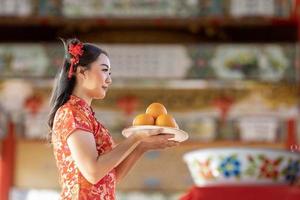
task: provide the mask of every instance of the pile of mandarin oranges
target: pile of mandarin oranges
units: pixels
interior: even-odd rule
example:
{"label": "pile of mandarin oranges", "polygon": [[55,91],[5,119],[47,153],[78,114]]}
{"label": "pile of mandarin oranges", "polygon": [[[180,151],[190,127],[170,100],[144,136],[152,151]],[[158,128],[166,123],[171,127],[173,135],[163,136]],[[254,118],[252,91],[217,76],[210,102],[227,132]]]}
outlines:
{"label": "pile of mandarin oranges", "polygon": [[178,126],[175,120],[171,115],[167,113],[167,110],[163,104],[159,103],[151,103],[147,108],[145,113],[137,115],[134,119],[133,122],[133,126],[149,125],[162,126],[167,127],[178,128]]}

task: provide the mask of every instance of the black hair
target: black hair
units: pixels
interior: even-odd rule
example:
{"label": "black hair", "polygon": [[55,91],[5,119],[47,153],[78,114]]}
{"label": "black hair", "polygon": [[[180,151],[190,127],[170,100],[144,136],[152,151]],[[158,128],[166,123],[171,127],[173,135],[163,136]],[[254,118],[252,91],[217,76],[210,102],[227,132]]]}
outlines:
{"label": "black hair", "polygon": [[92,44],[87,43],[83,43],[83,48],[82,46],[83,54],[79,58],[79,62],[73,66],[74,68],[72,76],[68,79],[68,75],[71,64],[70,65],[70,60],[72,56],[68,51],[69,44],[76,45],[81,43],[78,39],[74,38],[69,40],[68,39],[66,43],[63,39],[61,39],[64,45],[65,49],[65,55],[63,65],[56,75],[54,88],[53,88],[51,97],[50,102],[50,112],[48,118],[48,125],[50,130],[47,139],[51,144],[52,131],[54,120],[55,115],[58,109],[68,101],[74,89],[76,82],[76,77],[74,74],[78,66],[88,69],[90,68],[90,64],[97,60],[98,57],[102,54],[109,55],[105,51],[96,46]]}

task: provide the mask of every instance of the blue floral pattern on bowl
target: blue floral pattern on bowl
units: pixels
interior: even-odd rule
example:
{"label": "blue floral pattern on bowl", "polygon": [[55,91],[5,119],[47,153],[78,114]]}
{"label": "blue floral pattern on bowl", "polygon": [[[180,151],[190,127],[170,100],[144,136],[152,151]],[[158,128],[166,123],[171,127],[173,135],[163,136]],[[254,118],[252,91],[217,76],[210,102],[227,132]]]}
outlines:
{"label": "blue floral pattern on bowl", "polygon": [[300,161],[298,160],[289,160],[289,162],[288,166],[284,169],[282,173],[285,177],[286,181],[292,184],[293,183],[296,181],[298,175],[299,177],[300,173]]}
{"label": "blue floral pattern on bowl", "polygon": [[237,155],[233,155],[222,159],[221,163],[219,167],[219,171],[223,173],[224,176],[229,178],[230,177],[234,176],[235,177],[239,177],[240,175],[241,169],[240,171],[241,164],[239,160],[237,159]]}

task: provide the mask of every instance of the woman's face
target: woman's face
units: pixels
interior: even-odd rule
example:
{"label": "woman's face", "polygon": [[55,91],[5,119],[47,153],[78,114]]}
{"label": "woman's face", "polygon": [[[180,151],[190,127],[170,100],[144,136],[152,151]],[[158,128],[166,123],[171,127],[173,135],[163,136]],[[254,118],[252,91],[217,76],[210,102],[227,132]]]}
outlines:
{"label": "woman's face", "polygon": [[112,83],[111,74],[110,60],[109,59],[106,55],[102,54],[101,54],[95,62],[91,63],[90,69],[85,71],[85,78],[82,82],[82,86],[84,90],[87,95],[94,99],[103,99],[106,95],[106,93],[110,84]]}

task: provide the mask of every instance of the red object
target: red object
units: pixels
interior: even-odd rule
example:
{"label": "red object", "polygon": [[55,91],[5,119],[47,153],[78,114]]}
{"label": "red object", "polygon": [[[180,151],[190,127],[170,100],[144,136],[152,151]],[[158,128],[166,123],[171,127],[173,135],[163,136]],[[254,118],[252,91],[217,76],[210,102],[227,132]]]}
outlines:
{"label": "red object", "polygon": [[226,120],[227,115],[231,107],[234,102],[234,100],[230,97],[225,96],[218,98],[213,101],[214,106],[215,106],[219,109],[221,113],[221,118],[223,124]]}
{"label": "red object", "polygon": [[263,160],[263,164],[260,168],[260,176],[267,178],[272,178],[276,180],[278,178],[279,172],[279,164],[281,163],[282,159],[283,158],[279,158],[275,160],[269,160],[266,158],[262,158]]}
{"label": "red object", "polygon": [[291,118],[289,120],[288,118],[287,125],[286,148],[287,150],[298,151],[300,150],[299,147],[298,143],[297,145],[296,132],[296,123],[295,119]]}
{"label": "red object", "polygon": [[7,135],[2,142],[2,146],[0,153],[0,199],[3,200],[8,200],[9,198],[9,193],[10,189],[13,184],[13,174],[14,170],[15,154],[15,142],[14,129],[14,125],[12,122],[8,122],[8,131]]}
{"label": "red object", "polygon": [[206,187],[204,188],[194,187],[189,190],[187,194],[180,198],[180,200],[300,200],[300,187],[284,186],[222,186],[218,187]]}
{"label": "red object", "polygon": [[32,114],[34,115],[38,113],[42,105],[43,101],[41,97],[42,96],[35,95],[33,95],[29,97],[25,100],[25,108],[29,110],[31,113]]}
{"label": "red object", "polygon": [[124,111],[126,115],[130,115],[138,106],[139,105],[139,101],[137,97],[136,96],[132,96],[128,95],[130,96],[125,96],[120,98],[120,99],[117,100],[117,103],[118,107],[119,107]]}
{"label": "red object", "polygon": [[[95,200],[115,200],[116,173],[115,168],[105,174],[101,179],[100,177],[97,183],[91,184],[80,172],[72,156],[66,139],[76,130],[81,130],[92,133],[95,140],[95,147],[99,156],[100,155],[112,150],[114,142],[108,130],[95,118],[94,113],[90,105],[82,99],[74,95],[71,95],[69,101],[66,102],[56,114],[53,128],[53,132],[58,133],[52,136],[54,157],[58,166],[59,178],[62,188],[61,187],[60,199]],[[88,119],[90,123],[86,123]]]}
{"label": "red object", "polygon": [[69,55],[70,53],[73,57],[70,60],[71,64],[68,75],[69,80],[72,76],[72,74],[74,70],[74,65],[79,63],[79,55],[80,57],[83,53],[83,45],[81,42],[77,44],[70,44],[68,49]]}

